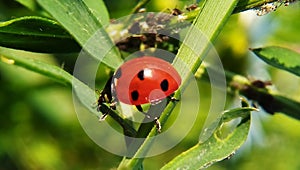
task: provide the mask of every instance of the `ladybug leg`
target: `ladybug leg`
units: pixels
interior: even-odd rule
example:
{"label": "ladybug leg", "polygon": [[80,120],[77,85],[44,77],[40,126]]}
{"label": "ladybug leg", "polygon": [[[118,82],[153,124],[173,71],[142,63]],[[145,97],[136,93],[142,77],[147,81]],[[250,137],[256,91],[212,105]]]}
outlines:
{"label": "ladybug leg", "polygon": [[137,110],[144,114],[147,118],[150,118],[150,115],[143,111],[143,107],[142,109],[141,105],[136,105],[134,106],[138,109]]}
{"label": "ladybug leg", "polygon": [[156,128],[159,134],[160,132],[161,134],[161,125],[159,119],[159,117],[156,117],[154,118],[155,122]]}
{"label": "ladybug leg", "polygon": [[142,107],[140,106],[142,105],[135,105],[135,107],[136,107],[138,111],[143,112],[144,112]]}
{"label": "ladybug leg", "polygon": [[105,120],[105,119],[109,113],[110,112],[107,112],[104,114],[100,117],[101,116],[98,117],[100,122]]}
{"label": "ladybug leg", "polygon": [[[161,131],[161,123],[160,125],[159,117],[155,117],[154,119],[156,127],[156,128],[159,134]],[[144,114],[147,118],[151,118],[149,114],[143,111],[143,107],[142,109],[141,105],[136,105],[136,107],[138,110],[139,111]]]}
{"label": "ladybug leg", "polygon": [[[161,125],[159,119],[159,117],[155,117],[154,120],[156,127],[156,128],[159,134],[161,131]],[[136,107],[138,110],[139,111],[144,114],[147,118],[151,118],[149,114],[143,111],[143,107],[142,109],[141,105],[136,105]]]}
{"label": "ladybug leg", "polygon": [[109,104],[109,109],[105,110],[101,109],[103,103],[102,103],[97,106],[97,110],[98,112],[102,112],[104,114],[100,117],[99,115],[98,117],[100,122],[101,121],[105,120],[105,119],[110,112],[112,110],[116,110],[116,106],[117,102],[113,102]]}
{"label": "ladybug leg", "polygon": [[102,104],[104,103],[98,103],[97,106],[97,110],[98,112],[102,112],[102,116],[98,116],[99,120],[100,121],[106,120],[105,119],[109,113],[109,111],[104,111],[102,107]]}
{"label": "ladybug leg", "polygon": [[177,102],[181,100],[178,99],[173,96],[168,96],[168,99],[173,102]]}
{"label": "ladybug leg", "polygon": [[116,108],[117,102],[115,101],[111,103],[110,103],[109,107],[110,105],[110,109],[115,110],[116,110]]}
{"label": "ladybug leg", "polygon": [[[100,121],[106,120],[105,119],[110,112],[110,110],[106,111],[108,112],[103,113],[103,115],[99,118],[99,122]],[[117,102],[113,102],[109,104],[109,108],[112,110],[116,110],[116,106]],[[98,105],[97,110],[99,112],[103,112],[99,109],[101,109],[101,105]]]}
{"label": "ladybug leg", "polygon": [[105,119],[109,113],[110,111],[111,110],[105,111],[101,108],[104,106],[101,106],[105,103],[109,103],[109,108],[113,110],[116,110],[116,103],[118,102],[109,102],[107,101],[107,97],[106,95],[102,95],[102,93],[99,97],[98,101],[97,102],[97,110],[98,112],[102,112],[104,114],[100,117],[99,115],[99,121],[101,121],[105,120]]}

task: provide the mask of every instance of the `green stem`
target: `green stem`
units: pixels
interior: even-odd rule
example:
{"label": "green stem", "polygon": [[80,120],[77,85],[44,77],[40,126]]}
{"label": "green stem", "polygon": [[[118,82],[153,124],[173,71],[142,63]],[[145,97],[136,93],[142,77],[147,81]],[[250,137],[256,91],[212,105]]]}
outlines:
{"label": "green stem", "polygon": [[[207,0],[206,4],[204,4],[203,8],[197,17],[194,23],[195,28],[201,30],[203,34],[202,35],[210,41],[214,41],[223,26],[227,20],[230,16],[238,0],[217,1],[211,0]],[[183,45],[181,46],[176,58],[174,61],[174,66],[179,69],[180,72],[185,72],[184,68],[182,68],[181,63],[184,62],[188,68],[191,68],[194,74],[201,63],[201,57],[205,54],[208,49],[210,42],[205,43],[199,52],[196,56],[190,49],[190,47]],[[148,136],[143,143],[136,153],[134,157],[139,157],[146,154],[151,147],[153,140],[150,139],[151,136],[155,136],[157,133],[156,127],[150,127],[152,128]],[[136,169],[142,166],[143,158],[138,159],[136,158],[130,159],[125,157],[120,164],[118,169]],[[172,111],[175,106],[175,102],[170,102],[162,114],[159,120],[163,126],[168,119]],[[195,41],[195,32],[189,31],[188,35],[185,38],[184,42],[191,43]],[[183,73],[183,83],[182,87],[177,91],[183,90],[188,83],[188,75]],[[174,97],[178,97],[180,92],[176,92]],[[201,39],[202,37],[196,37]]]}
{"label": "green stem", "polygon": [[[260,105],[266,112],[270,114],[281,113],[296,119],[300,120],[300,112],[299,114],[300,103],[292,99],[290,99],[275,92],[265,87],[271,83],[269,82],[264,82],[260,80],[256,80],[252,81],[248,80],[246,77],[227,71],[225,71],[227,86],[230,91],[228,92],[234,92],[244,96],[248,99],[253,101]],[[209,82],[209,77],[206,71],[201,75],[201,80],[205,80],[205,81]],[[210,68],[210,71],[214,71],[214,75],[220,74],[217,70],[213,70],[213,68]]]}
{"label": "green stem", "polygon": [[235,9],[234,8],[234,13],[236,13],[244,11],[255,8],[259,7],[267,3],[269,3],[274,2],[279,0],[242,0],[240,1],[239,1]]}
{"label": "green stem", "polygon": [[[260,7],[268,3],[276,2],[280,3],[279,0],[240,0],[237,5],[236,8],[235,8],[233,13],[237,13],[251,9],[259,8]],[[280,2],[285,1],[283,0]]]}
{"label": "green stem", "polygon": [[151,1],[149,0],[141,0],[133,9],[131,12],[132,13],[137,13],[141,8],[145,7],[145,5],[149,2]]}

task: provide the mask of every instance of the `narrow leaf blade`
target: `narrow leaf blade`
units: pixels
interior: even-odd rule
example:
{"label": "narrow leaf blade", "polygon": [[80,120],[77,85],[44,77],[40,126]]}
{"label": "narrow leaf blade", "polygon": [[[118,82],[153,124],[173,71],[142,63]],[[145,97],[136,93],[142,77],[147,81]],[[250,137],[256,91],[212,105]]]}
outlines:
{"label": "narrow leaf blade", "polygon": [[29,51],[49,53],[59,53],[78,52],[81,48],[77,42],[56,22],[52,20],[40,17],[32,16],[26,16],[28,17],[23,17],[0,23],[0,46],[11,48],[24,50]]}
{"label": "narrow leaf blade", "polygon": [[100,23],[104,26],[107,24],[109,24],[109,14],[106,7],[104,2],[102,1],[104,0],[84,0],[85,3],[90,10]]}
{"label": "narrow leaf blade", "polygon": [[277,68],[285,70],[298,76],[300,76],[300,54],[296,52],[286,48],[274,46],[270,46],[268,47],[252,49],[251,49],[258,57],[267,63]]}
{"label": "narrow leaf blade", "polygon": [[[15,65],[40,74],[50,78],[58,82],[73,88],[74,91],[76,91],[76,95],[80,96],[80,101],[85,107],[87,109],[92,113],[101,118],[101,113],[94,107],[91,105],[96,102],[95,95],[95,91],[85,84],[61,68],[57,66],[42,62],[33,58],[25,57],[17,53],[13,50],[2,48],[0,48],[0,62]],[[125,121],[117,114],[109,109],[107,106],[103,106],[101,109],[105,110],[104,114],[110,111],[110,116],[123,127],[126,135],[133,135],[136,133],[133,127]]]}
{"label": "narrow leaf blade", "polygon": [[4,62],[5,63],[12,64],[35,72],[45,76],[53,79],[54,80],[63,84],[71,87],[72,81],[72,75],[67,72],[66,72],[59,67],[45,63],[35,59],[27,57],[21,56],[18,54],[13,51],[15,50],[4,49],[6,48],[0,48],[0,61]]}
{"label": "narrow leaf blade", "polygon": [[37,5],[35,1],[36,0],[15,0],[18,2],[29,9],[33,11],[35,11],[37,7]]}
{"label": "narrow leaf blade", "polygon": [[[122,60],[119,53],[115,47],[113,43],[107,34],[102,28],[102,24],[86,5],[83,1],[79,0],[63,0],[65,1],[57,0],[37,0],[38,3],[46,10],[67,30],[87,52],[98,61],[100,60],[108,66],[115,69],[122,63]],[[88,41],[92,38],[92,42]],[[106,57],[103,58],[104,54]]]}
{"label": "narrow leaf blade", "polygon": [[[185,152],[184,152],[176,157],[162,168],[162,170],[171,169],[181,169],[196,170],[208,167],[209,166],[218,161],[220,161],[231,156],[244,143],[247,138],[250,127],[250,111],[255,109],[247,107],[243,108],[240,108],[227,111],[223,113],[223,117],[226,117],[219,125],[218,127],[211,137],[206,141],[202,143],[199,143]],[[223,124],[228,122],[231,117],[233,121],[237,116],[237,115],[241,115],[242,121],[237,125],[235,129],[221,138],[220,137],[221,130]]]}

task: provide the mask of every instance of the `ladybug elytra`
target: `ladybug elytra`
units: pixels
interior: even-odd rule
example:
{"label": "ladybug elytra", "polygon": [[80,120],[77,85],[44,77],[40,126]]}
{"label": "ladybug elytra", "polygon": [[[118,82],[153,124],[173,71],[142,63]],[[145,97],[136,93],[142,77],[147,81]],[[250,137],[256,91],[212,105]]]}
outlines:
{"label": "ladybug elytra", "polygon": [[115,94],[118,100],[126,104],[135,105],[139,105],[149,103],[155,103],[169,96],[176,91],[181,83],[181,79],[178,73],[171,64],[164,60],[155,57],[143,56],[145,57],[136,58],[128,61],[123,64],[115,73],[112,80],[113,88],[112,90]]}
{"label": "ladybug elytra", "polygon": [[168,62],[162,59],[156,57],[148,56],[142,56],[144,57],[135,58],[128,61],[124,63],[118,68],[114,74],[107,83],[100,95],[98,102],[98,111],[102,103],[106,102],[108,103],[112,103],[116,101],[131,105],[135,105],[139,111],[143,112],[141,105],[144,104],[150,103],[154,105],[175,92],[179,87],[181,83],[181,77],[173,66]]}

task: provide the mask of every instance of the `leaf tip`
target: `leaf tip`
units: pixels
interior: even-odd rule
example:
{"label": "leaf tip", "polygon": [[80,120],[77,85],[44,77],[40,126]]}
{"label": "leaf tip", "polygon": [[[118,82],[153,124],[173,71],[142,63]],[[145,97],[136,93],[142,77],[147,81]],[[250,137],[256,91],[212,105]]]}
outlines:
{"label": "leaf tip", "polygon": [[253,52],[259,51],[263,48],[250,48],[252,47],[248,48],[249,50]]}

